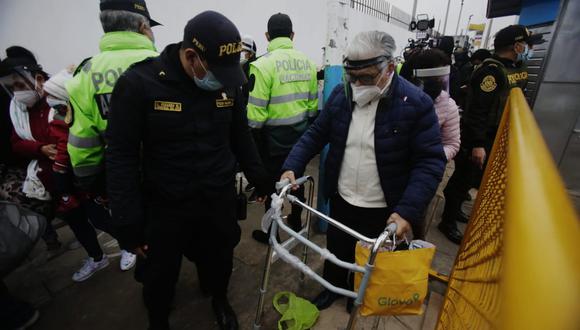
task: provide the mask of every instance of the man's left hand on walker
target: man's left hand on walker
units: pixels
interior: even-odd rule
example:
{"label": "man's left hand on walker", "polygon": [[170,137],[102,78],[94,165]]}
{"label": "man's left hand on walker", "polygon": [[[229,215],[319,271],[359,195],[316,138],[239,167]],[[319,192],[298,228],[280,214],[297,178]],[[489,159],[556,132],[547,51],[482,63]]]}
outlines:
{"label": "man's left hand on walker", "polygon": [[392,213],[388,219],[387,221],[387,225],[393,222],[397,224],[396,236],[400,238],[402,238],[406,236],[411,236],[412,231],[410,223],[399,215],[398,213]]}

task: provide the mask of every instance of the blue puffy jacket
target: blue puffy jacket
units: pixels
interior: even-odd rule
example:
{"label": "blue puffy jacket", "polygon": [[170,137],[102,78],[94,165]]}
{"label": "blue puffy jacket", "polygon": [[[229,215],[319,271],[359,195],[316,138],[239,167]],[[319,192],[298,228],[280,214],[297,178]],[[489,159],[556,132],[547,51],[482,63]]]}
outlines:
{"label": "blue puffy jacket", "polygon": [[[434,194],[442,177],[446,163],[446,159],[441,141],[439,124],[431,98],[415,86],[399,76],[394,75],[389,92],[379,103],[375,121],[375,151],[379,176],[387,204],[392,210],[411,223],[417,229],[423,219],[423,213]],[[354,106],[350,97],[345,94],[351,94],[350,88],[340,84],[333,90],[323,110],[315,121],[294,146],[283,166],[283,170],[292,170],[297,177],[302,175],[308,162],[329,142],[330,146],[325,166],[326,192],[329,197],[338,191],[338,180]]]}

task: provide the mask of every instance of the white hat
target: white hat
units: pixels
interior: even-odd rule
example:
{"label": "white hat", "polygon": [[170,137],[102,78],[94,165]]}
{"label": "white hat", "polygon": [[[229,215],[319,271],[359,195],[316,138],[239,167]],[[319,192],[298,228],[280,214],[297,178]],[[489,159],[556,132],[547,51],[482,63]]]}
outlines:
{"label": "white hat", "polygon": [[45,82],[44,86],[44,90],[49,94],[60,100],[67,101],[69,100],[69,97],[65,87],[66,82],[73,77],[69,70],[65,69],[52,76],[51,76],[49,80]]}
{"label": "white hat", "polygon": [[242,49],[250,52],[254,54],[255,54],[257,50],[256,45],[254,41],[254,38],[250,35],[244,35],[242,38]]}

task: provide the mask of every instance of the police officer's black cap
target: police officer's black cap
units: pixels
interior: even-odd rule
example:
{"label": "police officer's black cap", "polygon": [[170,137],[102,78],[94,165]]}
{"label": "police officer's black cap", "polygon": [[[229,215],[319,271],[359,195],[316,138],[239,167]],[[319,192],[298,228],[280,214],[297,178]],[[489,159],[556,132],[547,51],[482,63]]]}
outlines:
{"label": "police officer's black cap", "polygon": [[545,42],[541,34],[532,34],[525,26],[521,25],[511,25],[506,27],[498,32],[497,33],[494,40],[494,47],[497,49],[515,44],[517,42],[525,42],[531,45],[536,45]]}
{"label": "police officer's black cap", "polygon": [[202,59],[206,60],[209,66],[209,69],[222,84],[226,87],[235,87],[240,86],[246,82],[245,75],[240,64],[240,54],[242,49],[241,38],[238,30],[232,21],[223,15],[214,11],[206,11],[199,14],[190,20],[185,27],[184,31],[183,48],[193,48]]}
{"label": "police officer's black cap", "polygon": [[292,22],[289,16],[285,14],[281,13],[273,14],[268,21],[267,25],[268,33],[271,39],[279,37],[289,37],[293,31]]}
{"label": "police officer's black cap", "polygon": [[132,12],[140,14],[146,17],[149,21],[151,27],[161,25],[161,24],[151,18],[144,0],[101,0],[100,5],[100,10],[120,10]]}

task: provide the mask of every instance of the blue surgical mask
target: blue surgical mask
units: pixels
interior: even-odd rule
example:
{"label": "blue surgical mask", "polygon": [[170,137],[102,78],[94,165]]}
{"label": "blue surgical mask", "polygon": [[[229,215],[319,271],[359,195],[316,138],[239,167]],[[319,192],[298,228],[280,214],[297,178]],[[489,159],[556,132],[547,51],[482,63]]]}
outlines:
{"label": "blue surgical mask", "polygon": [[532,58],[533,54],[533,50],[529,48],[529,47],[526,43],[524,51],[521,53],[517,54],[517,61],[527,62],[528,60]]}
{"label": "blue surgical mask", "polygon": [[194,74],[194,81],[199,88],[209,91],[215,91],[220,89],[224,87],[223,86],[217,79],[212,72],[208,70],[204,67],[202,62],[200,60],[200,63],[202,67],[206,73],[204,77],[201,79],[197,78]]}

